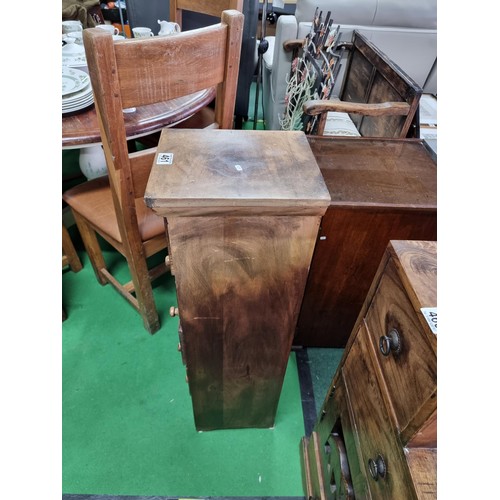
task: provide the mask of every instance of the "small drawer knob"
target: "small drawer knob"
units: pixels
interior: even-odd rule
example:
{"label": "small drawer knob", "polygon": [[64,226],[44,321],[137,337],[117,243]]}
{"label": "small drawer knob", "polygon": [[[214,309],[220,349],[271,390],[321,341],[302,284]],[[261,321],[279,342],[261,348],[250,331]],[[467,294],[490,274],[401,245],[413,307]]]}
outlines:
{"label": "small drawer knob", "polygon": [[375,459],[370,458],[368,461],[368,466],[370,474],[375,481],[377,481],[379,477],[384,478],[386,474],[387,468],[386,470],[386,465],[382,455],[379,454]]}
{"label": "small drawer knob", "polygon": [[177,307],[173,306],[171,306],[169,312],[170,316],[173,317],[178,316],[179,312],[179,309]]}
{"label": "small drawer knob", "polygon": [[397,354],[401,351],[401,337],[398,331],[394,328],[389,331],[387,335],[380,337],[379,342],[379,348],[382,355],[387,356],[392,353]]}

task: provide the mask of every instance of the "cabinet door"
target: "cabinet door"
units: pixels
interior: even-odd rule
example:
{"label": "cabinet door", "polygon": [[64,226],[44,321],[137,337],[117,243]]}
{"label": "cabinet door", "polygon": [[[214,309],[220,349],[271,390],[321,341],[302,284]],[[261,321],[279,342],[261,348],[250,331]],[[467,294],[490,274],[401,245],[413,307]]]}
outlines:
{"label": "cabinet door", "polygon": [[393,428],[389,420],[382,393],[374,372],[375,368],[373,363],[374,353],[370,353],[371,347],[366,326],[362,324],[342,369],[352,421],[356,432],[361,466],[364,470],[364,474],[373,499],[411,499],[416,498],[403,449],[400,445]]}
{"label": "cabinet door", "polygon": [[[395,263],[390,259],[381,279],[379,287],[366,317],[366,323],[370,334],[372,347],[376,355],[394,414],[393,419],[402,436],[403,445],[420,429],[436,409],[437,401],[436,385],[437,379],[437,361],[432,342],[436,340],[429,328],[425,328],[419,318],[420,311],[415,311],[396,269]],[[436,443],[428,442],[427,446],[436,446]]]}

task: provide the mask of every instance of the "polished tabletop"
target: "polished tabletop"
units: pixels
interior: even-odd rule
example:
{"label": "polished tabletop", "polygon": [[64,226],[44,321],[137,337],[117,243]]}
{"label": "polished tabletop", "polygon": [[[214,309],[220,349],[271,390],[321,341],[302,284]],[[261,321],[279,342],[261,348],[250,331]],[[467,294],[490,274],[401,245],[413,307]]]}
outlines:
{"label": "polished tabletop", "polygon": [[[208,104],[215,98],[216,88],[209,88],[186,96],[159,103],[138,107],[134,111],[124,113],[126,133],[129,139],[138,137],[156,132],[163,128],[183,121]],[[87,109],[62,116],[62,149],[80,148],[100,144],[101,136],[95,107],[93,105]]]}

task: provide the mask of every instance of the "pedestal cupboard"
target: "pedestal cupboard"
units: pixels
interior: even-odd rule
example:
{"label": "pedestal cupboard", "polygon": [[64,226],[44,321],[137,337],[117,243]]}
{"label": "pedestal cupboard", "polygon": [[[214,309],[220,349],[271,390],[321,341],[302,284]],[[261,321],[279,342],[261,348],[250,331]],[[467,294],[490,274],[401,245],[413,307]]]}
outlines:
{"label": "pedestal cupboard", "polygon": [[165,129],[162,134],[144,197],[148,206],[166,219],[171,269],[175,277],[178,305],[180,344],[186,367],[197,430],[248,427],[273,427],[277,407],[320,220],[331,198],[303,132]]}
{"label": "pedestal cupboard", "polygon": [[420,241],[391,241],[385,253],[357,320],[311,435],[303,438],[301,445],[304,484],[307,498],[322,499],[436,499],[437,425],[437,362],[436,243]]}

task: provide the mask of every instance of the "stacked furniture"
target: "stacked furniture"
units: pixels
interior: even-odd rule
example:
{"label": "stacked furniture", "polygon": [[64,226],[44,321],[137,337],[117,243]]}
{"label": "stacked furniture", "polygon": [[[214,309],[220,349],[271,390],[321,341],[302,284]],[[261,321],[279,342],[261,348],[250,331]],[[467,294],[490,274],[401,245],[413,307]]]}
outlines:
{"label": "stacked furniture", "polygon": [[302,439],[301,453],[306,499],[368,498],[419,499],[436,497],[437,438],[437,304],[436,299],[437,263],[437,242],[390,241],[360,313],[311,435]]}

